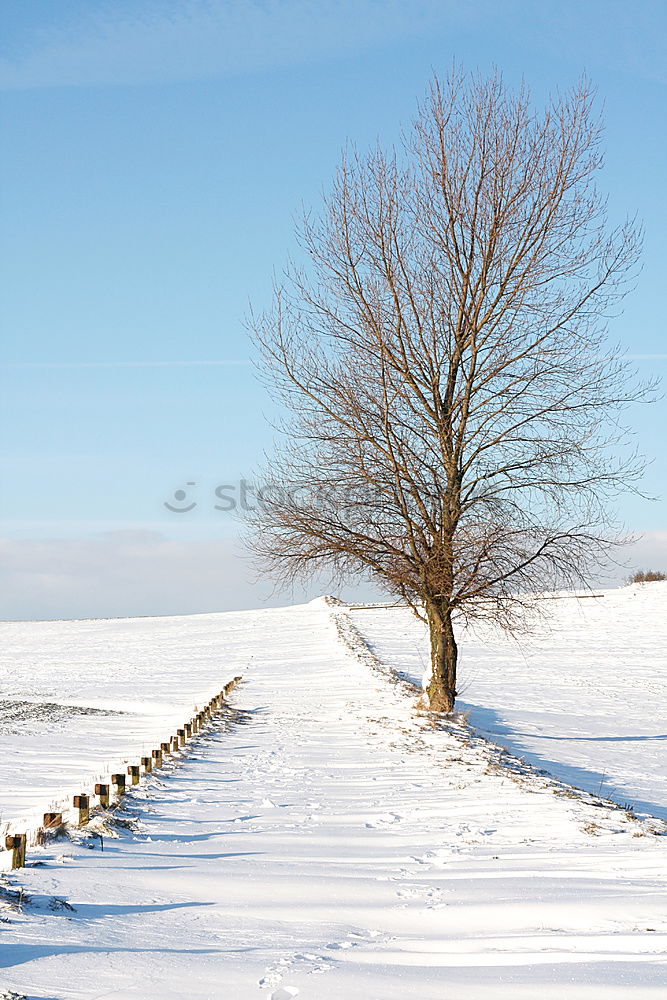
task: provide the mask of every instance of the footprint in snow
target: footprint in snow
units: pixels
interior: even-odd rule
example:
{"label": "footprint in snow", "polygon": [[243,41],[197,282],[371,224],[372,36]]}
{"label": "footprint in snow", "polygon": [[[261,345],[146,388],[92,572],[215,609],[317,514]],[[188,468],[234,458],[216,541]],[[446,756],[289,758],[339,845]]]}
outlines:
{"label": "footprint in snow", "polygon": [[435,867],[445,867],[451,860],[454,856],[466,853],[462,847],[454,845],[450,847],[427,852],[422,856],[413,856],[413,860],[419,864]]}
{"label": "footprint in snow", "polygon": [[387,813],[379,815],[365,823],[365,827],[372,829],[381,829],[401,821],[402,817],[401,815],[393,813]]}
{"label": "footprint in snow", "polygon": [[[282,985],[282,981],[288,973],[293,974],[300,973],[309,975],[326,973],[331,967],[331,962],[322,956],[314,953],[296,953],[288,957],[281,958],[266,969],[264,977],[257,982],[261,989],[277,988],[288,989],[293,989],[297,987],[287,987]],[[270,999],[274,1000],[274,993]]]}
{"label": "footprint in snow", "polygon": [[439,909],[447,905],[446,894],[445,890],[439,887],[427,886],[407,886],[396,891],[399,898],[406,901],[400,905],[405,908],[412,901],[421,903],[428,909]]}

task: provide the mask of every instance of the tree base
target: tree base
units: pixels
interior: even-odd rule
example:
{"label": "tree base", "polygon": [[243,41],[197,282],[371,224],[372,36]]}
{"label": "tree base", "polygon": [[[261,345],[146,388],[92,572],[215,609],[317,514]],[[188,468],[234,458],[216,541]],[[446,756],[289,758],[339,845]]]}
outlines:
{"label": "tree base", "polygon": [[455,697],[454,692],[444,691],[440,689],[433,692],[429,691],[429,710],[435,712],[446,714],[450,714],[454,711]]}

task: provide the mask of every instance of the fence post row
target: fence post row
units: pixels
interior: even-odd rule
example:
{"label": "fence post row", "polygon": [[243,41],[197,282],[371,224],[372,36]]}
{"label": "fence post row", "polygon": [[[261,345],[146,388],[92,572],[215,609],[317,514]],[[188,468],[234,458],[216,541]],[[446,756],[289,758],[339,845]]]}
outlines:
{"label": "fence post row", "polygon": [[[128,765],[127,770],[132,786],[139,783],[141,766],[147,774],[163,766],[163,755],[171,753],[175,753],[194,735],[201,731],[202,727],[223,704],[226,697],[243,677],[237,675],[233,680],[227,683],[219,694],[215,695],[206,706],[172,736],[168,742],[162,742],[158,748],[152,750],[150,756],[141,756],[139,765]],[[5,849],[11,852],[11,869],[17,869],[25,866],[27,833],[5,835]],[[73,795],[73,806],[77,813],[77,826],[81,827],[89,823],[90,807],[90,796],[86,794]],[[46,812],[43,816],[42,828],[56,830],[63,824],[63,812]],[[110,783],[96,783],[94,787],[101,807],[107,809],[110,804]],[[117,796],[122,796],[126,789],[126,774],[117,773],[110,776],[110,782]]]}

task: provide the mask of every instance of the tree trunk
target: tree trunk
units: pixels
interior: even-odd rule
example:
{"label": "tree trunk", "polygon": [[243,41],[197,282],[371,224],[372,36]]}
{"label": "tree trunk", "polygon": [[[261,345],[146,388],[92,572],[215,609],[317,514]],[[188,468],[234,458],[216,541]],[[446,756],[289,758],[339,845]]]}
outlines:
{"label": "tree trunk", "polygon": [[441,611],[434,607],[427,607],[430,635],[432,675],[427,689],[430,710],[449,714],[453,711],[456,694],[456,675],[458,651],[453,628],[450,610]]}

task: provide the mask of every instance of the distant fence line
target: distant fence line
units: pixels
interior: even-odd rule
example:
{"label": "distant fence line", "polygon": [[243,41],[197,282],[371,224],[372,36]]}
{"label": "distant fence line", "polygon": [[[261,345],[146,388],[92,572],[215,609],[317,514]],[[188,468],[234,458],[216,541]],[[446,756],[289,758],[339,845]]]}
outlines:
{"label": "distant fence line", "polygon": [[91,799],[97,797],[100,808],[108,808],[113,798],[117,799],[124,794],[128,785],[138,785],[142,774],[148,774],[162,767],[165,756],[177,754],[188,741],[203,730],[222,707],[227,696],[241,680],[242,676],[236,676],[198,712],[164,742],[160,742],[148,755],[140,757],[139,763],[129,764],[125,772],[111,774],[108,781],[97,782],[94,787],[94,794],[82,793],[72,796],[72,808],[66,811],[44,812],[42,824],[30,831],[6,833],[4,840],[4,851],[0,849],[0,858],[10,863],[4,865],[4,870],[22,868],[25,864],[27,847],[43,843],[49,834],[63,826],[72,813],[76,827],[84,827],[90,821]]}

